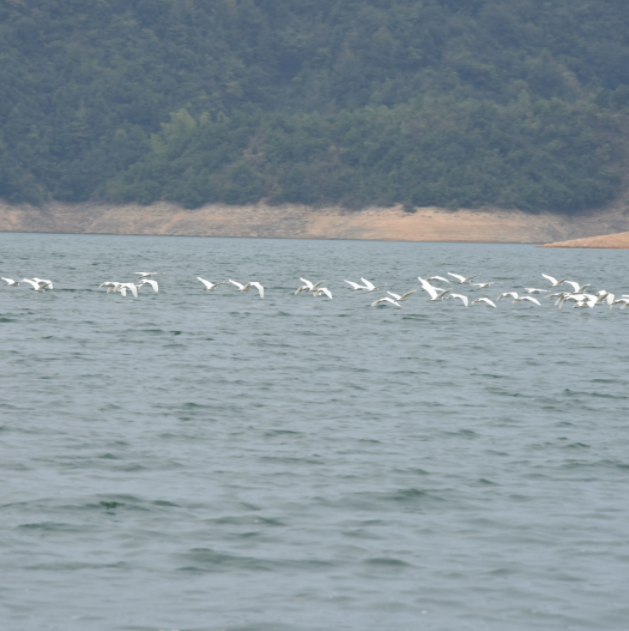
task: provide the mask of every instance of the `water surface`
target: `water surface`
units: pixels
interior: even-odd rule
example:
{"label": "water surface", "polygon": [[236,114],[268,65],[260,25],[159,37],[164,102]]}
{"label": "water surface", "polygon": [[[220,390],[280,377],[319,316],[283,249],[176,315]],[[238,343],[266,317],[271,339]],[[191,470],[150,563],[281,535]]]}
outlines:
{"label": "water surface", "polygon": [[[555,308],[542,298],[542,307],[500,301],[497,308],[463,308],[459,302],[427,303],[425,294],[412,296],[402,309],[369,307],[375,296],[348,292],[343,280],[365,277],[398,293],[419,287],[416,277],[455,272],[501,282],[481,295],[545,284],[543,272],[629,295],[629,261],[624,251],[537,249],[533,246],[1,234],[0,275],[52,278],[56,288],[42,295],[27,288],[0,287],[0,481],[0,616],[9,630],[279,630],[626,629],[629,618],[629,379],[627,369],[629,310]],[[135,271],[161,270],[159,295],[147,288],[136,300],[97,289],[103,280],[133,280]],[[262,281],[266,299],[226,287],[204,293],[196,275],[213,280]],[[292,295],[301,277],[327,280],[335,300]]]}

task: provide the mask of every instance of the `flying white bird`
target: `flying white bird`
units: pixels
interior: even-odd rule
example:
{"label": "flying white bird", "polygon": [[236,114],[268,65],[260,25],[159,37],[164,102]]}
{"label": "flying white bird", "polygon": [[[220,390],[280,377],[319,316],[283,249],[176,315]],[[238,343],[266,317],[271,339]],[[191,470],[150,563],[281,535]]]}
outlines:
{"label": "flying white bird", "polygon": [[571,301],[580,302],[586,299],[586,296],[583,294],[573,294],[567,293],[559,297],[555,304],[560,310],[567,301]]}
{"label": "flying white bird", "polygon": [[461,275],[448,272],[447,274],[451,276],[459,281],[458,284],[469,284],[471,280],[481,275],[477,274],[469,277],[465,277]]}
{"label": "flying white bird", "polygon": [[348,283],[351,287],[350,291],[362,290],[367,288],[359,284],[352,281],[345,280],[344,282]]}
{"label": "flying white bird", "polygon": [[495,280],[494,282],[476,283],[472,283],[470,284],[480,289],[488,288],[494,284],[495,284]]}
{"label": "flying white bird", "polygon": [[157,281],[145,278],[142,278],[142,279],[138,285],[138,289],[144,285],[147,284],[151,286],[155,293],[158,293],[159,289]]}
{"label": "flying white bird", "polygon": [[545,298],[550,299],[559,297],[563,297],[569,295],[570,292],[558,292],[556,293],[547,294],[545,297]]}
{"label": "flying white bird", "polygon": [[43,285],[45,289],[54,289],[52,281],[45,279],[41,279],[33,276],[33,280],[41,285]]}
{"label": "flying white bird", "polygon": [[241,291],[245,291],[245,285],[242,284],[236,281],[230,280],[229,278],[228,283],[230,283],[237,287],[237,290],[241,292]]}
{"label": "flying white bird", "polygon": [[468,297],[464,295],[458,294],[454,294],[450,293],[446,298],[447,299],[451,299],[456,298],[461,300],[465,307],[469,306],[468,305]]}
{"label": "flying white bird", "polygon": [[396,300],[400,302],[403,301],[407,301],[409,297],[413,294],[417,292],[417,290],[412,290],[408,292],[407,292],[401,296],[389,291],[386,292]]}
{"label": "flying white bird", "polygon": [[576,302],[573,308],[586,308],[584,307],[592,308],[596,305],[598,301],[598,297],[594,295],[590,294],[584,294],[585,298],[581,301]]}
{"label": "flying white bird", "polygon": [[588,284],[580,286],[579,283],[572,281],[568,280],[564,280],[564,283],[569,285],[572,286],[575,294],[579,294],[584,292],[586,288],[590,286],[590,284]]}
{"label": "flying white bird", "polygon": [[320,296],[321,294],[325,294],[329,299],[333,299],[332,293],[329,289],[324,287],[316,288],[313,292],[313,296],[316,297]]}
{"label": "flying white bird", "polygon": [[539,301],[537,299],[527,295],[528,296],[520,296],[515,298],[512,302],[513,305],[517,302],[527,301],[530,302],[537,304],[539,306],[541,306]]}
{"label": "flying white bird", "polygon": [[525,288],[525,292],[529,294],[538,294],[547,293],[548,290],[544,289],[530,288]]}
{"label": "flying white bird", "polygon": [[629,305],[629,297],[623,298],[625,297],[618,299],[614,300],[610,306],[610,310],[614,305],[618,304],[622,305],[619,309],[624,309],[628,307]]}
{"label": "flying white bird", "polygon": [[203,283],[204,286],[203,291],[211,291],[215,290],[218,286],[223,285],[229,283],[227,281],[223,281],[218,283],[213,283],[200,277],[197,277],[198,280]]}
{"label": "flying white bird", "polygon": [[37,282],[33,279],[28,279],[24,278],[19,282],[24,282],[28,283],[33,286],[32,287],[33,290],[41,292],[44,292],[46,288],[46,284],[44,283]]}
{"label": "flying white bird", "polygon": [[256,281],[246,283],[248,284],[243,285],[237,282],[230,279],[229,282],[237,287],[239,291],[250,291],[251,287],[255,287],[258,291],[261,298],[264,298],[264,289],[262,285]]}
{"label": "flying white bird", "polygon": [[114,290],[116,292],[120,292],[123,297],[126,297],[127,290],[131,291],[132,294],[136,299],[138,295],[137,290],[137,286],[133,283],[118,283]]}
{"label": "flying white bird", "polygon": [[510,297],[517,299],[519,297],[517,292],[503,292],[505,293],[501,293],[497,298],[497,302],[498,301],[503,298]]}
{"label": "flying white bird", "polygon": [[430,277],[425,280],[430,281],[436,280],[437,281],[449,283],[451,284],[452,280],[451,282],[450,280],[440,276],[432,276]]}
{"label": "flying white bird", "polygon": [[261,283],[257,281],[254,281],[247,284],[250,285],[248,286],[257,288],[261,299],[265,298],[264,297],[264,288]]}
{"label": "flying white bird", "polygon": [[116,288],[121,284],[118,282],[108,281],[100,284],[98,288],[107,287],[107,293],[109,293],[112,291],[116,291]]}
{"label": "flying white bird", "polygon": [[18,286],[20,283],[20,281],[16,281],[10,278],[0,277],[1,279],[5,281],[5,286]]}
{"label": "flying white bird", "polygon": [[300,279],[305,285],[298,287],[296,291],[295,290],[295,295],[297,295],[303,291],[315,291],[326,281],[324,280],[320,281],[314,284],[310,281],[301,277]]}
{"label": "flying white bird", "polygon": [[389,303],[394,305],[398,307],[402,306],[395,300],[387,296],[379,299],[375,301],[371,304],[372,308],[382,304],[386,304]]}
{"label": "flying white bird", "polygon": [[158,275],[160,273],[158,272],[135,272],[141,279],[143,278],[147,278]]}
{"label": "flying white bird", "polygon": [[376,286],[372,283],[364,278],[361,277],[361,281],[365,284],[364,289],[366,289],[365,293],[369,293],[377,290],[387,285]]}
{"label": "flying white bird", "polygon": [[548,280],[551,284],[550,286],[553,287],[557,287],[567,280],[567,279],[563,278],[565,279],[558,280],[551,276],[545,274],[541,274],[541,276]]}
{"label": "flying white bird", "polygon": [[452,287],[444,290],[433,286],[425,280],[418,276],[418,279],[422,285],[422,289],[428,293],[431,296],[430,301],[442,301],[446,295],[452,291]]}
{"label": "flying white bird", "polygon": [[477,304],[485,303],[494,308],[496,308],[496,305],[490,299],[485,297],[481,297],[476,299],[472,301],[471,306],[473,306]]}

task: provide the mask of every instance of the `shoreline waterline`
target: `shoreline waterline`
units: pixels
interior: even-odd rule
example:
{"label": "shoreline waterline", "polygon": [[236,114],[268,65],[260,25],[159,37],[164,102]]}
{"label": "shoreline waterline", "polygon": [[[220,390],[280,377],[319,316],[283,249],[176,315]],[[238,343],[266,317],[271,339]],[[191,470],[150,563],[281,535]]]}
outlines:
{"label": "shoreline waterline", "polygon": [[550,244],[629,231],[629,215],[615,208],[593,213],[569,216],[549,213],[529,214],[520,211],[495,209],[450,211],[438,208],[420,208],[414,213],[405,213],[401,206],[390,208],[373,207],[354,211],[336,207],[318,208],[296,205],[271,206],[263,203],[247,206],[229,206],[222,204],[210,204],[198,209],[189,210],[168,202],[159,202],[147,207],[136,204],[114,205],[94,203],[70,204],[52,202],[42,207],[16,206],[0,203],[0,232],[158,236],[192,236],[205,237],[396,241],[429,242]]}

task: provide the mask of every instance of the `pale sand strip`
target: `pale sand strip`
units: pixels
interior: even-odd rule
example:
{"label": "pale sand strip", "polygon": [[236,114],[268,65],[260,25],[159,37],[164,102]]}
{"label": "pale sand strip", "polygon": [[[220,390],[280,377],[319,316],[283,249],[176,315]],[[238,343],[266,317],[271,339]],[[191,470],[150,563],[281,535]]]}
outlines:
{"label": "pale sand strip", "polygon": [[571,217],[547,213],[534,215],[521,212],[491,209],[478,211],[464,210],[453,212],[436,208],[422,208],[412,214],[406,213],[399,207],[386,209],[372,208],[356,211],[334,208],[315,209],[298,205],[269,206],[263,203],[240,207],[212,204],[193,210],[186,210],[174,204],[161,202],[148,206],[133,204],[115,206],[103,204],[63,204],[53,202],[41,208],[0,204],[0,232],[43,232],[99,234],[160,235],[238,237],[395,240],[406,241],[445,241],[519,243],[547,243],[629,230],[629,213],[614,209]]}
{"label": "pale sand strip", "polygon": [[578,239],[546,244],[538,247],[559,248],[596,248],[619,249],[629,249],[629,232],[623,232],[621,233]]}

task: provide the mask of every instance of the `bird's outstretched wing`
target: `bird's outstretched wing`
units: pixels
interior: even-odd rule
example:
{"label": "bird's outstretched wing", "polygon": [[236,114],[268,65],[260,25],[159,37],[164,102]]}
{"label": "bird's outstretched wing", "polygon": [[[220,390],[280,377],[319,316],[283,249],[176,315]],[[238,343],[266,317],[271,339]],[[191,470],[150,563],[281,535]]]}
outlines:
{"label": "bird's outstretched wing", "polygon": [[473,301],[472,305],[476,304],[485,303],[491,306],[492,307],[496,308],[496,306],[493,301],[492,302],[489,298],[483,297],[482,298],[478,298]]}
{"label": "bird's outstretched wing", "polygon": [[465,277],[461,275],[453,273],[448,272],[448,276],[449,275],[457,279],[460,283],[464,281],[465,279]]}
{"label": "bird's outstretched wing", "polygon": [[249,285],[256,288],[258,291],[261,298],[264,298],[264,287],[259,282],[255,281],[247,284]]}
{"label": "bird's outstretched wing", "polygon": [[461,300],[463,304],[467,307],[469,303],[468,301],[468,297],[464,295],[458,294],[450,294],[447,299],[452,299],[457,298]]}
{"label": "bird's outstretched wing", "polygon": [[214,286],[213,283],[200,277],[197,277],[198,280],[203,283],[205,287],[204,291],[211,289]]}
{"label": "bird's outstretched wing", "polygon": [[299,279],[305,284],[307,288],[311,290],[314,289],[314,286],[312,282],[306,279],[302,278]]}
{"label": "bird's outstretched wing", "polygon": [[366,288],[352,281],[345,280],[344,282],[348,283],[352,288],[350,291],[365,289]]}
{"label": "bird's outstretched wing", "polygon": [[148,279],[142,279],[140,283],[140,285],[148,284],[151,286],[155,293],[158,293],[159,290],[157,281]]}

